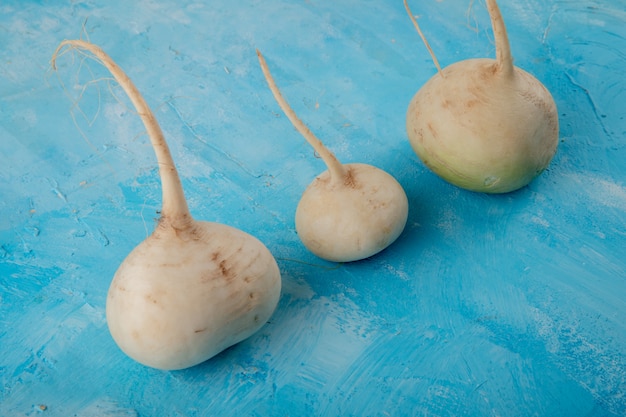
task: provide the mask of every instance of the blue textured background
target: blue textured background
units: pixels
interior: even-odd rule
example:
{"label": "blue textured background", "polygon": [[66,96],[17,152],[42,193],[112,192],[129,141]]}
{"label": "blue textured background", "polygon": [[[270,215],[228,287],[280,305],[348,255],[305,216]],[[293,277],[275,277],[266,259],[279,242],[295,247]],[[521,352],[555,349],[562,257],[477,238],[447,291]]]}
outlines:
{"label": "blue textured background", "polygon": [[[404,119],[409,99],[436,70],[404,11],[401,0],[143,1],[109,0],[49,1],[3,0],[0,4],[0,416],[268,416],[620,416],[626,409],[626,119],[626,14],[623,0],[542,0],[500,1],[517,65],[535,74],[553,93],[561,118],[560,147],[549,169],[525,189],[509,194],[492,196],[459,190],[434,176],[416,159],[405,136]],[[163,372],[146,368],[127,358],[112,341],[105,324],[104,305],[109,282],[124,256],[152,230],[161,200],[155,158],[130,104],[100,66],[75,54],[63,55],[55,74],[48,60],[61,39],[83,37],[100,45],[127,71],[154,110],[169,141],[195,218],[234,225],[260,238],[276,256],[283,275],[283,294],[273,318],[258,334],[203,364],[185,371]],[[335,266],[306,252],[294,231],[293,214],[302,191],[325,167],[278,109],[261,75],[254,49],[262,49],[281,88],[297,112],[343,162],[367,162],[389,171],[404,187],[411,203],[407,229],[395,244],[372,259]],[[412,1],[411,5],[443,66],[465,58],[494,55],[491,31],[483,0]]]}

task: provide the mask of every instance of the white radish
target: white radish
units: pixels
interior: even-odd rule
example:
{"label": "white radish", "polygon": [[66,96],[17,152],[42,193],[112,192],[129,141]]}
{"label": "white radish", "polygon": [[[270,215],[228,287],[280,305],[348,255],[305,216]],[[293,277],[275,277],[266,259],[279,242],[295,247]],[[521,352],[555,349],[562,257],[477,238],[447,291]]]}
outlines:
{"label": "white radish", "polygon": [[201,363],[229,347],[249,337],[263,326],[275,310],[281,291],[281,277],[276,261],[267,248],[256,238],[238,229],[221,224],[194,220],[190,214],[179,177],[163,134],[152,112],[132,82],[117,64],[98,46],[79,40],[62,41],[52,57],[52,65],[56,70],[56,59],[63,48],[88,51],[108,69],[129,97],[143,122],[157,157],[162,186],[162,206],[161,215],[155,230],[129,254],[119,267],[110,286],[106,303],[106,316],[111,335],[122,351],[135,360],[147,366],[165,370],[183,369]]}
{"label": "white radish", "polygon": [[383,250],[396,240],[404,229],[408,214],[408,200],[402,186],[388,173],[371,165],[358,163],[342,164],[335,157],[295,114],[278,89],[262,54],[257,50],[259,61],[268,85],[280,107],[294,126],[304,137],[326,164],[328,170],[317,176],[304,192],[297,207],[295,217],[296,230],[305,247],[321,258],[337,262],[346,262],[360,260],[371,256]]}
{"label": "white radish", "polygon": [[406,10],[427,47],[439,71],[415,95],[409,105],[406,118],[407,134],[413,149],[427,167],[447,181],[465,189],[489,193],[506,193],[525,186],[546,169],[555,154],[558,142],[558,116],[556,106],[552,96],[542,83],[529,73],[513,65],[507,33],[499,8],[495,0],[486,0],[495,39],[496,59],[481,58],[464,60],[453,64],[442,70],[408,6],[404,0]]}

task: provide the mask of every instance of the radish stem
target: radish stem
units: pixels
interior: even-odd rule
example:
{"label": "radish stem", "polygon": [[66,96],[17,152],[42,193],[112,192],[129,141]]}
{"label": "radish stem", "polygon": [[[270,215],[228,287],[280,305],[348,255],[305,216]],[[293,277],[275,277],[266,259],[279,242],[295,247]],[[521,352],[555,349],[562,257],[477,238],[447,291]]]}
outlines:
{"label": "radish stem", "polygon": [[431,56],[434,63],[437,69],[439,74],[444,77],[442,70],[438,61],[430,45],[422,31],[408,5],[407,0],[404,0],[404,5],[407,12],[413,24]]}
{"label": "radish stem", "polygon": [[495,0],[486,0],[487,6],[491,18],[492,28],[494,36],[496,51],[497,70],[505,76],[510,77],[514,75],[514,70],[513,59],[511,54],[510,45],[504,21],[498,6]]}
{"label": "radish stem", "polygon": [[338,160],[333,153],[328,150],[323,144],[299,118],[282,95],[275,82],[270,72],[267,64],[261,52],[257,49],[256,51],[260,64],[262,70],[269,87],[280,107],[296,129],[302,134],[307,141],[320,156],[325,163],[330,173],[331,181],[344,183],[347,178],[347,172],[342,164]]}
{"label": "radish stem", "polygon": [[106,67],[128,96],[135,108],[145,127],[157,159],[162,186],[162,199],[161,224],[170,226],[178,230],[188,228],[192,223],[192,218],[188,208],[181,182],[163,133],[153,113],[132,81],[116,63],[98,46],[82,40],[64,40],[58,47],[53,55],[51,62],[52,67],[56,70],[56,60],[59,54],[64,47],[88,51],[92,54]]}

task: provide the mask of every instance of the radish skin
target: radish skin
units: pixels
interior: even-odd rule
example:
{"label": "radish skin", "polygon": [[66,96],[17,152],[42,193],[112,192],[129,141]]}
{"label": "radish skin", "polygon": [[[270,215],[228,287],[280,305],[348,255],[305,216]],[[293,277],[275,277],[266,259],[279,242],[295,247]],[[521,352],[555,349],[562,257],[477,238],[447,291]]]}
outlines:
{"label": "radish skin", "polygon": [[406,10],[425,43],[439,71],[415,95],[409,105],[406,118],[407,135],[413,149],[427,167],[450,183],[469,190],[488,193],[504,193],[513,191],[525,186],[547,168],[557,149],[559,130],[557,107],[552,96],[542,83],[529,73],[514,66],[506,29],[496,0],[486,0],[494,34],[496,49],[496,59],[481,58],[464,60],[441,69],[431,49],[423,36],[405,0]]}
{"label": "radish skin", "polygon": [[195,220],[190,214],[181,183],[166,141],[153,113],[130,79],[114,61],[98,46],[81,40],[66,40],[59,45],[52,58],[52,66],[56,71],[56,59],[63,50],[87,51],[107,68],[131,100],[144,124],[157,158],[162,186],[162,206],[161,215],[155,230],[126,257],[117,270],[109,288],[106,304],[106,318],[111,335],[122,351],[135,360],[147,366],[165,370],[184,369],[203,362],[257,332],[271,316],[278,302],[281,289],[281,277],[276,261],[267,248],[256,238],[238,229],[222,224]]}
{"label": "radish skin", "polygon": [[372,256],[386,248],[398,238],[405,226],[408,214],[408,200],[402,186],[388,173],[371,165],[358,163],[342,164],[336,158],[296,115],[278,89],[262,54],[257,50],[258,59],[268,85],[280,107],[292,123],[321,157],[328,169],[322,173],[307,187],[298,204],[295,216],[296,230],[305,247],[321,258],[336,262],[347,262],[360,260]]}

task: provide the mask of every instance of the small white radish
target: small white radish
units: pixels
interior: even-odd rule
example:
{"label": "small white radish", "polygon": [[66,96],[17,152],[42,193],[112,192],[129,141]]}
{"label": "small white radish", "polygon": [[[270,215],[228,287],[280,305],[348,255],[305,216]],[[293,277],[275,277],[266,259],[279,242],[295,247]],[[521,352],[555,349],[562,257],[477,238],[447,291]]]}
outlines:
{"label": "small white radish", "polygon": [[319,175],[308,187],[303,194],[296,209],[295,222],[297,232],[302,242],[311,252],[324,259],[337,262],[346,262],[360,260],[371,256],[383,250],[398,238],[405,226],[408,214],[408,199],[401,185],[388,173],[371,165],[356,163],[342,165],[335,157],[295,114],[278,89],[262,54],[257,50],[259,61],[266,80],[278,104],[294,126],[304,137],[326,164],[328,170]]}
{"label": "small white radish", "polygon": [[558,142],[558,116],[556,106],[552,96],[542,83],[529,73],[513,65],[507,33],[500,11],[495,0],[486,0],[495,39],[496,59],[481,58],[464,60],[451,65],[442,70],[408,6],[404,0],[406,10],[427,47],[439,71],[415,94],[409,105],[406,118],[407,133],[413,149],[427,167],[447,181],[460,187],[474,191],[490,193],[504,193],[518,189],[526,185],[546,169],[555,154]]}
{"label": "small white radish", "polygon": [[164,370],[184,369],[200,363],[250,336],[262,327],[275,310],[281,291],[281,276],[275,260],[268,249],[256,238],[238,229],[221,224],[194,220],[190,214],[179,177],[163,134],[152,112],[132,82],[117,64],[98,46],[79,40],[62,41],[52,57],[52,65],[56,70],[56,59],[63,48],[89,51],[108,69],[129,97],[143,122],[157,157],[162,186],[162,209],[160,219],[153,233],[135,248],[120,265],[110,286],[106,303],[106,318],[113,339],[128,356],[145,365]]}

